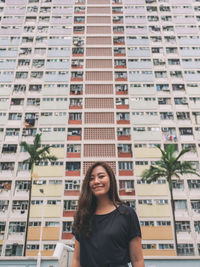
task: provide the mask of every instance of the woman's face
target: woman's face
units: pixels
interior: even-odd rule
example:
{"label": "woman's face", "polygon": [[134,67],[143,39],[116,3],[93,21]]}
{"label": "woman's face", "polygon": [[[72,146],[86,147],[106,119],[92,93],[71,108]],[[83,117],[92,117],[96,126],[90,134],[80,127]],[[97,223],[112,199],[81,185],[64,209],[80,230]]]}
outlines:
{"label": "woman's face", "polygon": [[109,191],[110,187],[110,179],[108,174],[104,168],[105,167],[99,166],[98,166],[94,168],[91,174],[91,176],[89,180],[89,186],[93,194],[97,197],[104,196],[102,195],[107,195]]}

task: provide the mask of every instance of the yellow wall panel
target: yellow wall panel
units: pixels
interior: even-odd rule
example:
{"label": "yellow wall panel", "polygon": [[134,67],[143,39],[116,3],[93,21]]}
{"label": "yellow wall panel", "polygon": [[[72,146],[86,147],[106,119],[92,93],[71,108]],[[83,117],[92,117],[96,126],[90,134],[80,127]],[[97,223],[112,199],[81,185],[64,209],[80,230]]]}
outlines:
{"label": "yellow wall panel", "polygon": [[148,249],[148,250],[146,249],[144,250],[143,251],[143,255],[146,256],[176,256],[176,254],[175,250],[161,250],[151,249],[153,250]]}
{"label": "yellow wall panel", "polygon": [[149,165],[135,165],[134,170],[135,176],[141,176],[144,170],[148,169],[149,167]]}
{"label": "yellow wall panel", "polygon": [[61,217],[61,205],[46,205],[45,208],[45,217],[55,217],[53,218],[57,217]]}
{"label": "yellow wall panel", "polygon": [[143,240],[173,240],[173,234],[172,227],[170,226],[141,226],[142,236]]}
{"label": "yellow wall panel", "polygon": [[34,174],[36,174],[40,177],[62,177],[64,174],[64,166],[35,166],[34,170]]}
{"label": "yellow wall panel", "polygon": [[57,157],[58,159],[63,158],[64,158],[65,154],[65,149],[63,148],[52,148],[54,147],[50,148],[50,154]]}
{"label": "yellow wall panel", "polygon": [[139,216],[144,217],[170,217],[170,206],[168,205],[151,205],[143,204],[139,204],[138,206],[138,210]]}
{"label": "yellow wall panel", "polygon": [[161,153],[159,149],[154,147],[152,148],[135,148],[134,151],[135,158],[159,158],[161,157]]}
{"label": "yellow wall panel", "polygon": [[[32,188],[32,196],[35,197],[41,197],[45,196],[50,197],[58,197],[62,196],[62,185],[56,185],[51,184],[47,185],[33,185]],[[42,193],[40,192],[40,188],[41,190],[42,188],[44,193]]]}
{"label": "yellow wall panel", "polygon": [[168,196],[168,185],[166,184],[137,184],[136,187],[136,191],[138,196]]}
{"label": "yellow wall panel", "polygon": [[[53,218],[60,217],[61,215],[61,205],[45,205],[44,210],[44,217],[51,218],[51,217]],[[31,205],[30,210],[30,218],[41,218],[42,214],[42,205]]]}

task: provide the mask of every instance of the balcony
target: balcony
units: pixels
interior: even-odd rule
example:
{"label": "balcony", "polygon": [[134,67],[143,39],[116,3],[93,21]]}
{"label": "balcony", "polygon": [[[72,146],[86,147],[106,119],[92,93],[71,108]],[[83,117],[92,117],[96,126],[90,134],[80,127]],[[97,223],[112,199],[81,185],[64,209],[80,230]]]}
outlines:
{"label": "balcony", "polygon": [[54,131],[52,132],[43,132],[41,138],[42,142],[53,141],[65,141],[66,137],[66,132],[64,131]]}
{"label": "balcony", "polygon": [[78,201],[76,200],[64,200],[64,204],[63,217],[73,217],[76,211],[76,208],[78,204]]}
{"label": "balcony", "polygon": [[51,26],[50,31],[49,29],[49,34],[52,35],[71,35],[72,33],[72,29],[71,27],[61,26]]}
{"label": "balcony", "polygon": [[64,57],[69,57],[70,55],[70,48],[65,48],[61,49],[57,48],[49,48],[47,53],[47,57],[57,57],[55,58]]}
{"label": "balcony", "polygon": [[69,113],[68,125],[69,124],[77,125],[82,124],[82,113]]}
{"label": "balcony", "polygon": [[130,124],[130,114],[125,112],[123,112],[115,114],[118,116],[116,116],[117,122],[117,124]]}
{"label": "balcony", "polygon": [[133,132],[133,140],[136,141],[160,141],[162,136],[161,137],[161,132],[159,131],[142,131],[138,130]]}
{"label": "balcony", "polygon": [[134,115],[132,116],[133,120],[132,123],[135,125],[151,125],[156,124],[154,125],[159,125],[160,121],[160,119],[158,115],[152,116],[154,115],[149,115],[145,114],[147,115]]}
{"label": "balcony", "polygon": [[83,77],[84,73],[80,71],[76,71],[78,72],[71,72],[71,81],[73,82],[77,81],[75,82],[82,82],[83,81]]}
{"label": "balcony", "polygon": [[80,162],[66,162],[66,170],[65,175],[68,176],[80,176]]}
{"label": "balcony", "polygon": [[67,140],[72,141],[76,141],[81,140],[81,130],[80,128],[76,128],[72,129],[74,128],[70,128],[69,127],[68,132]]}

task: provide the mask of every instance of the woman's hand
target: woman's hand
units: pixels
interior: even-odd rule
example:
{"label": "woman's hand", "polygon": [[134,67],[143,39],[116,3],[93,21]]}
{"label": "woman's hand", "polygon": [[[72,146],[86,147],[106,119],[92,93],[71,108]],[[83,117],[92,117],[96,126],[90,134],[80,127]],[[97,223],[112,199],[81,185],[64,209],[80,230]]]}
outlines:
{"label": "woman's hand", "polygon": [[75,247],[73,256],[72,267],[81,267],[80,262],[80,244],[76,239],[75,241]]}
{"label": "woman's hand", "polygon": [[142,251],[141,239],[140,237],[136,237],[132,239],[129,243],[129,250],[132,266],[137,267],[145,267]]}

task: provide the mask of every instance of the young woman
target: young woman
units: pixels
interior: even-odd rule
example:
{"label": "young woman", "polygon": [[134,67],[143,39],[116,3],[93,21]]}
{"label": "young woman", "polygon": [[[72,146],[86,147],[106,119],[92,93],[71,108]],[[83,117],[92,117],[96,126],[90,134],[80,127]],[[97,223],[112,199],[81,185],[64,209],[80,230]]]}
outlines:
{"label": "young woman", "polygon": [[137,216],[133,209],[123,204],[118,195],[117,190],[117,185],[114,173],[108,164],[101,162],[95,162],[88,170],[84,179],[78,204],[78,208],[74,220],[73,229],[73,233],[75,236],[75,247],[72,267],[128,267],[128,262],[131,262],[134,267],[144,267],[144,263],[141,246],[141,232]]}

